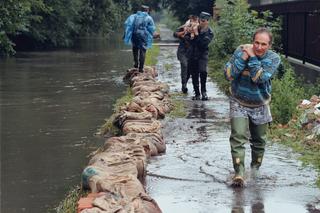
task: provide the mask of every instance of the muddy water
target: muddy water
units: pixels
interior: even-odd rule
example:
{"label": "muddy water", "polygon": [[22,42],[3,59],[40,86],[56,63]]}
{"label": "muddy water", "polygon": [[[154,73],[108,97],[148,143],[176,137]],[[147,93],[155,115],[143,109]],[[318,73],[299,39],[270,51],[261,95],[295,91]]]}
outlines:
{"label": "muddy water", "polygon": [[23,53],[18,54],[16,58],[0,61],[1,89],[0,93],[1,125],[1,213],[27,212],[32,213],[43,213],[57,205],[59,201],[63,200],[66,192],[75,185],[79,184],[81,171],[88,161],[86,156],[104,141],[97,139],[93,135],[106,118],[110,116],[116,99],[123,95],[127,86],[122,83],[122,78],[127,68],[131,66],[131,53],[121,40],[121,35],[117,35],[112,40],[96,39],[82,40],[77,49],[60,51]]}
{"label": "muddy water", "polygon": [[[187,106],[187,118],[169,119],[164,120],[164,134],[167,145],[167,151],[164,155],[153,158],[148,165],[147,188],[148,193],[157,201],[164,213],[182,212],[187,213],[231,212],[238,213],[246,212],[257,213],[267,212],[265,213],[288,212],[295,213],[320,211],[320,191],[315,185],[316,173],[312,167],[303,167],[301,162],[297,160],[298,156],[287,148],[269,141],[267,147],[263,164],[259,174],[251,174],[249,167],[250,159],[250,146],[246,145],[246,174],[247,186],[242,189],[234,189],[230,187],[231,178],[233,172],[228,138],[230,133],[228,113],[229,109],[228,98],[219,90],[214,82],[208,81],[208,89],[209,101],[191,101],[192,93],[180,97]],[[162,46],[157,67],[160,72],[159,80],[167,82],[170,86],[173,93],[180,92],[179,64],[175,56],[176,47]],[[188,85],[189,91],[192,91],[191,80]],[[161,33],[172,33],[162,28]]]}

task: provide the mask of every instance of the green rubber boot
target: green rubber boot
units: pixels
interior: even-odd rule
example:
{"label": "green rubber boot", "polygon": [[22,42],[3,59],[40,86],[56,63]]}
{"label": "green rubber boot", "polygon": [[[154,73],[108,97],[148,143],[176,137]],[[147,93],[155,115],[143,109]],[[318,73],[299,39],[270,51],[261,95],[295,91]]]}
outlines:
{"label": "green rubber boot", "polygon": [[248,140],[247,131],[248,123],[248,119],[244,118],[232,118],[231,121],[231,132],[230,141],[233,164],[235,175],[233,179],[233,186],[243,186],[244,182],[244,173],[245,169],[244,165],[245,153],[245,149],[244,145]]}
{"label": "green rubber boot", "polygon": [[251,152],[251,168],[254,169],[258,170],[260,167],[262,163],[265,150],[266,138],[266,133],[268,126],[268,124],[256,125],[250,121],[249,123],[249,127],[251,136],[250,140]]}

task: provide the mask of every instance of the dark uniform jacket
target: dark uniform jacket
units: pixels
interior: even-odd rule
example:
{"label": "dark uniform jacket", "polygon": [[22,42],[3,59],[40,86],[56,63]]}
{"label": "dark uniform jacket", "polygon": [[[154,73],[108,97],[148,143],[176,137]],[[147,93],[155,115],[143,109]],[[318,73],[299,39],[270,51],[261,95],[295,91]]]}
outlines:
{"label": "dark uniform jacket", "polygon": [[209,45],[213,38],[213,32],[211,28],[209,28],[205,31],[202,32],[201,33],[199,29],[199,35],[197,36],[193,39],[191,39],[190,34],[185,35],[185,40],[190,43],[190,48],[188,48],[187,52],[187,56],[189,60],[197,60],[199,59],[208,60]]}

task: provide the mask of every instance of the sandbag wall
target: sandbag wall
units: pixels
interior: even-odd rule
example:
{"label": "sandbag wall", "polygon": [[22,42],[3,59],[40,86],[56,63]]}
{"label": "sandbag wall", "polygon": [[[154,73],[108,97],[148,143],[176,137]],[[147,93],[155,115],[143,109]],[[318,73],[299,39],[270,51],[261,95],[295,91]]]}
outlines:
{"label": "sandbag wall", "polygon": [[92,191],[86,198],[81,198],[78,203],[78,212],[87,213],[160,213],[161,211],[157,204],[151,197],[147,195],[142,184],[146,174],[146,167],[148,158],[159,154],[165,152],[166,146],[161,131],[161,123],[157,120],[164,117],[172,108],[169,99],[169,88],[166,84],[156,81],[157,74],[155,69],[151,67],[145,67],[144,72],[140,73],[137,69],[129,69],[124,79],[129,82],[134,96],[132,100],[120,109],[120,112],[116,114],[113,124],[117,126],[123,132],[122,136],[107,139],[101,152],[92,157],[82,174],[82,187]]}

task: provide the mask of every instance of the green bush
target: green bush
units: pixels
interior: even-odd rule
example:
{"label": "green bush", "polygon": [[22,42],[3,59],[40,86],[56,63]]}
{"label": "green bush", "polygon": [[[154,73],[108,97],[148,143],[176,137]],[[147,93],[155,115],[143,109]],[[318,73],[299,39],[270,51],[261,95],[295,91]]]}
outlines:
{"label": "green bush", "polygon": [[[109,35],[113,31],[121,29],[124,20],[132,10],[136,9],[145,1],[141,0],[98,0],[54,0],[7,0],[5,1],[0,1],[0,56],[7,56],[15,54],[15,48],[19,49],[14,42],[19,40],[23,41],[27,40],[27,42],[18,42],[26,46],[19,48],[41,48],[64,47],[69,47],[73,45],[77,39],[81,36],[101,35],[105,36]],[[155,0],[145,2],[155,9],[159,9],[159,3]]]}
{"label": "green bush", "polygon": [[231,5],[226,2],[222,3],[222,9],[220,13],[220,18],[218,22],[212,25],[214,32],[214,40],[210,46],[210,56],[215,59],[224,59],[230,56],[239,45],[247,43],[252,43],[252,36],[255,31],[258,27],[268,27],[274,35],[274,45],[277,49],[281,49],[280,36],[281,24],[280,19],[276,19],[272,17],[272,13],[268,11],[264,12],[260,14],[255,11],[249,11],[249,6],[246,0],[229,0],[229,2],[233,2]]}
{"label": "green bush", "polygon": [[296,107],[300,100],[304,98],[305,91],[297,81],[292,67],[284,57],[282,57],[283,70],[285,71],[282,77],[273,79],[272,84],[272,92],[271,109],[273,116],[275,122],[277,123],[286,124],[292,117],[296,112]]}

